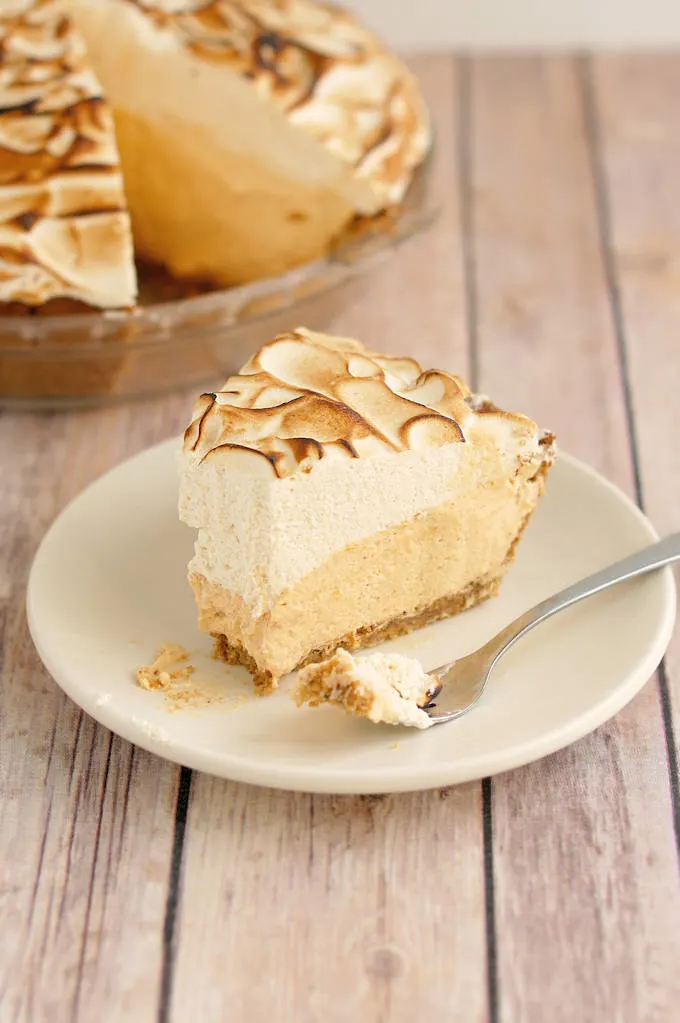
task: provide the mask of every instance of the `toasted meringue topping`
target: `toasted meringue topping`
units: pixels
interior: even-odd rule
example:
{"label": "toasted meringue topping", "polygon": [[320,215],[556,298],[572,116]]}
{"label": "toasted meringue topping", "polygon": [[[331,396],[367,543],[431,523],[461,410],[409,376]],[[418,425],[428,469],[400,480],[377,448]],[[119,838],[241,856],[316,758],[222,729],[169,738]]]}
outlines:
{"label": "toasted meringue topping", "polygon": [[112,117],[96,78],[85,62],[84,44],[55,0],[3,0],[0,16],[0,301],[37,305],[58,297],[68,297],[100,308],[133,305],[136,287],[129,219],[126,211]]}
{"label": "toasted meringue topping", "polygon": [[414,359],[390,357],[369,352],[358,341],[332,337],[302,329],[281,335],[262,348],[218,393],[202,395],[196,406],[193,420],[185,434],[184,451],[198,460],[213,458],[229,459],[231,465],[284,478],[300,471],[309,472],[320,459],[331,457],[357,458],[464,442],[463,424],[473,414],[467,402],[469,388],[458,378],[442,371],[424,371]]}
{"label": "toasted meringue topping", "polygon": [[172,32],[195,57],[214,63],[224,62],[242,76],[251,80],[259,95],[277,104],[294,124],[323,143],[335,155],[355,168],[357,177],[367,180],[382,205],[399,202],[430,143],[429,119],[416,81],[403,64],[383,47],[352,15],[340,9],[314,0],[130,0],[162,30]]}

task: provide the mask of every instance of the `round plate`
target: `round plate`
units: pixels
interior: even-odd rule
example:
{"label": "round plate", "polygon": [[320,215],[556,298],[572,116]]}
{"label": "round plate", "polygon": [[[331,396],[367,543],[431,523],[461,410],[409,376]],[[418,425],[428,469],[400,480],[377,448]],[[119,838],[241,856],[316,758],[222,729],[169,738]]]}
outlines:
{"label": "round plate", "polygon": [[[33,639],[44,664],[64,691],[90,715],[123,737],[165,758],[230,779],[303,791],[375,793],[449,785],[507,770],[554,752],[593,730],[626,704],[653,673],[668,643],[675,618],[675,587],[670,569],[624,584],[564,612],[532,632],[504,658],[479,706],[461,720],[422,731],[374,725],[331,707],[298,709],[290,697],[291,678],[272,697],[255,697],[246,672],[210,659],[211,639],[198,631],[192,594],[186,581],[186,565],[192,553],[193,532],[177,520],[176,442],[171,440],[130,459],[91,485],[60,515],[44,538],[33,565],[28,588],[28,618]],[[475,649],[521,612],[566,585],[657,539],[652,525],[620,491],[584,465],[562,453],[551,474],[545,496],[519,548],[517,560],[494,601],[385,645],[418,658],[427,670]],[[199,698],[182,710],[168,704],[163,694],[143,690],[135,684],[136,668],[151,661],[163,642],[179,642],[190,651]]]}

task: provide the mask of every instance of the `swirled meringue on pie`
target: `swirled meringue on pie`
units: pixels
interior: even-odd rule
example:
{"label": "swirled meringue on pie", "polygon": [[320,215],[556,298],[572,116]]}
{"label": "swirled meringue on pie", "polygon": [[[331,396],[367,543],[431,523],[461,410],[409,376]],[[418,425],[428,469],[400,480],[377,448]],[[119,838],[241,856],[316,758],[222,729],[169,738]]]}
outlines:
{"label": "swirled meringue on pie", "polygon": [[57,299],[99,308],[134,306],[137,291],[130,222],[125,199],[111,111],[89,62],[82,39],[55,0],[4,0],[0,9],[0,303],[39,307]]}
{"label": "swirled meringue on pie", "polygon": [[496,593],[521,534],[537,504],[554,454],[554,438],[525,416],[503,412],[486,399],[473,396],[462,379],[440,370],[423,370],[415,360],[376,354],[353,340],[331,337],[300,328],[268,343],[218,392],[200,396],[184,438],[181,460],[180,517],[198,531],[189,577],[198,603],[200,627],[215,636],[219,656],[248,666],[261,690],[272,688],[280,677],[303,664],[323,658],[340,646],[348,650],[375,643],[460,611]]}

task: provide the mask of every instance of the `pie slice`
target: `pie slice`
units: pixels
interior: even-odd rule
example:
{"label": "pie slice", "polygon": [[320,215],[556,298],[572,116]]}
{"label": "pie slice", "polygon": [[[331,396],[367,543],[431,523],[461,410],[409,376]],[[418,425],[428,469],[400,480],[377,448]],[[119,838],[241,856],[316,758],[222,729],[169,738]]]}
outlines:
{"label": "pie slice", "polygon": [[501,411],[446,371],[424,370],[414,359],[375,354],[355,341],[300,329],[267,343],[220,392],[201,395],[185,435],[181,465],[180,516],[199,531],[188,575],[198,603],[200,627],[215,637],[217,656],[249,668],[260,691],[274,689],[280,677],[299,666],[325,658],[341,646],[349,651],[394,637],[470,607],[495,594],[541,494],[554,454],[554,438],[525,416]]}
{"label": "pie slice", "polygon": [[4,0],[0,12],[0,303],[3,312],[54,307],[63,312],[77,305],[105,309],[133,307],[136,296],[136,279],[130,221],[124,195],[112,114],[86,57],[84,42],[56,0]]}

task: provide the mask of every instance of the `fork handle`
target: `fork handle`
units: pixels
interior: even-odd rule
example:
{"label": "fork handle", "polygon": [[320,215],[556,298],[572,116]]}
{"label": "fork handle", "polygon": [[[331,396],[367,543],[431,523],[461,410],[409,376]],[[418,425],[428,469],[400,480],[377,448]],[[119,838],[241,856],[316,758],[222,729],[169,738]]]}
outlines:
{"label": "fork handle", "polygon": [[522,636],[539,624],[565,608],[622,582],[658,569],[680,559],[680,533],[676,533],[585,578],[543,601],[521,615],[504,630],[494,642],[493,658],[494,662]]}

